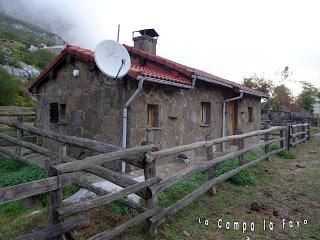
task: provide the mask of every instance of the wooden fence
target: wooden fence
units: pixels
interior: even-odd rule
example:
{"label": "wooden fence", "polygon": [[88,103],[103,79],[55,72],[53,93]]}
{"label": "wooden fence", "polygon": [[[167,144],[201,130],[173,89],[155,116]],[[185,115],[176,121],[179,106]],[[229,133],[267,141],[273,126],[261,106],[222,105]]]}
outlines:
{"label": "wooden fence", "polygon": [[[204,193],[214,194],[216,185],[221,182],[226,180],[243,170],[253,166],[264,160],[270,160],[271,156],[305,141],[310,138],[310,124],[301,124],[289,126],[279,126],[257,131],[199,142],[165,149],[160,149],[154,144],[123,149],[116,146],[93,140],[58,134],[50,131],[28,126],[16,121],[0,119],[0,123],[16,129],[30,132],[39,136],[49,138],[59,142],[59,154],[41,146],[15,138],[0,134],[0,139],[31,150],[43,156],[44,165],[47,171],[47,177],[43,179],[0,189],[0,204],[36,195],[42,193],[48,193],[48,227],[44,229],[21,236],[14,239],[62,239],[62,234],[68,239],[74,239],[73,230],[88,224],[89,220],[79,213],[116,201],[137,210],[139,214],[124,223],[93,236],[88,239],[110,239],[122,233],[132,226],[144,221],[148,224],[148,235],[155,236],[158,226],[168,217],[176,213],[191,203]],[[176,183],[199,171],[208,171],[208,179],[204,184],[194,191],[167,208],[160,208],[157,203],[157,194]],[[201,162],[190,166],[162,179],[156,176],[156,166],[163,158],[199,148],[206,148],[206,155]],[[61,189],[72,184],[76,184],[86,188],[98,194],[98,198],[77,203],[67,206],[62,205]],[[102,164],[116,160],[123,160],[144,170],[145,181],[138,182],[110,169],[101,166]],[[124,188],[117,192],[111,193],[96,187],[80,179],[84,171],[102,177]],[[67,145],[81,147],[95,151],[100,154],[79,160],[68,157],[66,149]],[[213,146],[230,141],[237,141],[237,150],[230,152],[218,157],[213,157]],[[239,167],[221,175],[216,175],[216,166],[235,158],[239,159]],[[260,148],[264,149],[264,154],[257,159],[250,162],[245,161],[244,154]],[[21,161],[28,162],[25,158],[18,153],[9,151],[0,146],[0,152]],[[138,204],[124,197],[134,193],[146,200],[146,205]],[[263,140],[253,144],[244,146],[244,138],[263,136]],[[270,145],[277,142],[281,143],[279,149],[271,150]],[[280,133],[271,140],[270,135],[276,132]]]}

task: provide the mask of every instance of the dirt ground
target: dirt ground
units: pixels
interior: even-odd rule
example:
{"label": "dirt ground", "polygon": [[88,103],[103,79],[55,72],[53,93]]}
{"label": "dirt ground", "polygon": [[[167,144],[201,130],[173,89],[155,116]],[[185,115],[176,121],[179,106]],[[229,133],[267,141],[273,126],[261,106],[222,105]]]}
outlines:
{"label": "dirt ground", "polygon": [[[292,239],[320,239],[320,141],[312,140],[293,148],[296,159],[284,159],[277,156],[273,157],[271,162],[263,162],[251,169],[256,179],[255,184],[247,186],[239,186],[226,182],[218,186],[216,195],[212,197],[205,195],[201,196],[198,200],[168,220],[159,227],[157,236],[158,240],[171,239],[273,239],[279,240]],[[142,230],[134,228],[117,239],[141,239],[146,237],[138,233]],[[236,229],[239,222],[239,230]]]}

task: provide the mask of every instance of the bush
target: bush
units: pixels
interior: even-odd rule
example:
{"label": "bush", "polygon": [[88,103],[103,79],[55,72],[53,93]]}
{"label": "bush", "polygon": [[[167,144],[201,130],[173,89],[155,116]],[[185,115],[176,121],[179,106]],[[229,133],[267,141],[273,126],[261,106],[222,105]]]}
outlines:
{"label": "bush", "polygon": [[47,50],[43,49],[40,49],[33,52],[28,52],[24,57],[22,61],[29,65],[32,65],[39,68],[39,69],[43,69],[52,61],[55,56],[55,54]]}
{"label": "bush", "polygon": [[0,105],[9,105],[14,104],[14,103],[16,99],[19,95],[19,92],[15,79],[8,74],[4,69],[0,68]]}
{"label": "bush", "polygon": [[[249,169],[245,169],[241,171],[241,172],[227,180],[237,185],[246,185],[253,184],[255,183],[255,179]],[[217,167],[217,171],[218,175],[220,175],[228,172],[238,167],[238,161],[234,160],[230,160],[227,162],[222,164]]]}
{"label": "bush", "polygon": [[286,150],[282,151],[279,153],[278,154],[281,158],[288,159],[295,159],[296,157],[294,153],[290,150]]}
{"label": "bush", "polygon": [[40,179],[44,177],[44,172],[42,169],[35,165],[28,165],[12,159],[6,158],[1,155],[0,156],[0,187],[5,187],[19,184],[29,182],[31,181]]}

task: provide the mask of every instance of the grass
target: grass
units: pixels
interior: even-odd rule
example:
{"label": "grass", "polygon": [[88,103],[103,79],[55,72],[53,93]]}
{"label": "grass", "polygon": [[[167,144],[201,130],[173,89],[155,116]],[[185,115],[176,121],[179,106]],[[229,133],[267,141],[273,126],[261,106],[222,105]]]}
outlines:
{"label": "grass", "polygon": [[[319,155],[319,143],[313,141],[287,152],[285,151],[277,156],[273,156],[271,162],[263,161],[256,166],[249,169],[247,173],[243,175],[239,174],[228,181],[218,184],[217,193],[213,197],[205,194],[201,196],[195,201],[181,211],[169,218],[158,229],[157,239],[245,239],[249,237],[253,239],[316,239],[319,234],[320,211],[316,207],[319,202],[320,190],[315,186],[319,185],[318,179]],[[137,213],[117,203],[111,203],[106,206],[88,211],[88,215],[91,221],[89,226],[83,229],[76,234],[77,239],[85,239],[104,230],[112,228],[136,215]],[[41,220],[46,214],[42,212],[36,217],[32,216],[24,217],[28,213],[21,209],[21,204],[17,201],[0,209],[0,240],[3,233],[3,239],[26,232],[32,228],[37,229],[45,223]],[[160,207],[168,207],[200,186],[207,180],[207,172],[199,172],[173,185],[158,195],[158,199]],[[256,228],[254,232],[248,231],[244,233],[225,229],[217,230],[216,223],[219,218],[225,221],[256,222]],[[142,223],[135,226],[116,239],[148,239],[142,231],[146,224]],[[311,224],[293,230],[280,228],[282,218],[295,220],[307,218]],[[220,175],[233,168],[238,166],[238,160],[234,159],[221,165],[217,170]],[[264,151],[260,149],[245,154],[246,161],[253,161],[262,155]],[[263,219],[274,222],[276,229],[272,232],[265,232],[262,227]],[[265,205],[267,209],[260,212],[253,211],[249,208],[254,201]],[[12,220],[6,227],[2,215],[6,216]],[[199,218],[203,220],[208,219],[210,225],[199,224]],[[297,163],[307,166],[304,168],[296,168]],[[274,144],[271,148],[278,149],[279,145]],[[279,216],[274,216],[273,211],[279,212]],[[22,230],[17,230],[20,223]],[[296,158],[287,157],[292,154]],[[184,232],[190,234],[189,238]]]}

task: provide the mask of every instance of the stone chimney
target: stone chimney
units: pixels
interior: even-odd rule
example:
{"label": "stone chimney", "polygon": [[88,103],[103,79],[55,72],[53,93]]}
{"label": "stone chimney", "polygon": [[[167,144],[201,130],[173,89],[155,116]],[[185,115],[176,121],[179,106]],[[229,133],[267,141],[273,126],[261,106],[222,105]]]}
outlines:
{"label": "stone chimney", "polygon": [[[145,30],[134,31],[133,33],[133,37],[134,47],[146,52],[156,55],[156,48],[157,40],[159,35],[158,34],[154,29],[143,29]],[[135,33],[139,33],[140,34],[139,36],[135,36]]]}

